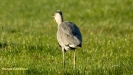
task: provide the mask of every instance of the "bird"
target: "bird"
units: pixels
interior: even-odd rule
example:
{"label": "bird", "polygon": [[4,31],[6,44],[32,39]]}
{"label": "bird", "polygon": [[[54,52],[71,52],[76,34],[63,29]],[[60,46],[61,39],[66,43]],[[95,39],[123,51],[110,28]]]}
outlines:
{"label": "bird", "polygon": [[73,50],[74,52],[74,56],[73,60],[74,68],[76,67],[76,48],[81,47],[82,47],[82,37],[81,33],[79,29],[76,25],[76,24],[73,23],[69,21],[64,21],[62,11],[61,10],[57,10],[54,15],[53,17],[55,22],[58,24],[57,31],[57,38],[60,49],[61,48],[63,55],[62,54],[63,60],[63,65],[65,68],[65,63],[66,65],[65,60],[65,55],[64,55],[66,51]]}

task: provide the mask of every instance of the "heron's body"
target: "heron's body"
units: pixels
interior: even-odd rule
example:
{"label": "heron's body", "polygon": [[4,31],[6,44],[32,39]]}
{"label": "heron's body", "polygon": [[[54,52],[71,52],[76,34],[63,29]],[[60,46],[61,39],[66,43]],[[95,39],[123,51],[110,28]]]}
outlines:
{"label": "heron's body", "polygon": [[77,26],[71,22],[63,22],[58,26],[57,37],[60,47],[64,48],[65,51],[73,49],[76,49],[76,47],[81,47],[81,45],[82,39],[81,34]]}
{"label": "heron's body", "polygon": [[60,48],[61,47],[63,54],[63,56],[64,66],[65,64],[64,52],[68,50],[74,50],[74,67],[75,65],[76,57],[75,53],[75,49],[78,47],[81,47],[82,45],[82,37],[79,29],[74,23],[66,21],[63,21],[63,19],[62,12],[58,10],[55,14],[54,16],[55,20],[56,21],[58,25],[57,38]]}

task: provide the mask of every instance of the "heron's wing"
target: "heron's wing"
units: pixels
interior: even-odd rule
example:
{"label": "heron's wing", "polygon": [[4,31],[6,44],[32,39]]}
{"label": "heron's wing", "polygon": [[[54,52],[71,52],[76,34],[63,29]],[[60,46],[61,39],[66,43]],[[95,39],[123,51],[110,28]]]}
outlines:
{"label": "heron's wing", "polygon": [[62,40],[66,46],[67,45],[68,45],[72,47],[75,47],[81,44],[82,40],[82,37],[80,32],[77,26],[74,24],[70,22],[64,22],[60,25],[59,30],[61,30],[61,32],[60,32],[62,35]]}

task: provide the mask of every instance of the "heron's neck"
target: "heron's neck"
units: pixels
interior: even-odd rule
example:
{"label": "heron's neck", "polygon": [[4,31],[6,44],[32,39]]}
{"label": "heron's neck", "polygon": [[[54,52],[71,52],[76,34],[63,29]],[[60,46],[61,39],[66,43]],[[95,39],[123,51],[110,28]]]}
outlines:
{"label": "heron's neck", "polygon": [[60,16],[57,21],[57,24],[60,25],[63,21],[63,17],[61,16]]}

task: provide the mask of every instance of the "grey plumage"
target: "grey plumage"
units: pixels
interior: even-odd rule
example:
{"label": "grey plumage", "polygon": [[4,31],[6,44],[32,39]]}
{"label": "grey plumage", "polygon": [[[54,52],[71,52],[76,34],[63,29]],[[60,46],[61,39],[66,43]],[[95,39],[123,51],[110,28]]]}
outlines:
{"label": "grey plumage", "polygon": [[74,67],[75,65],[76,57],[75,53],[75,49],[78,47],[81,47],[82,45],[82,36],[79,29],[74,23],[66,21],[64,23],[63,19],[63,16],[61,11],[59,10],[58,10],[53,17],[54,17],[54,18],[58,25],[57,38],[59,45],[62,49],[63,55],[63,57],[64,67],[65,65],[64,51],[70,50],[74,50]]}
{"label": "grey plumage", "polygon": [[69,50],[74,49],[77,47],[81,47],[82,43],[82,39],[81,34],[77,26],[71,22],[65,22],[61,23],[58,27],[57,35],[57,39],[61,47],[65,47],[64,48],[65,51]]}

